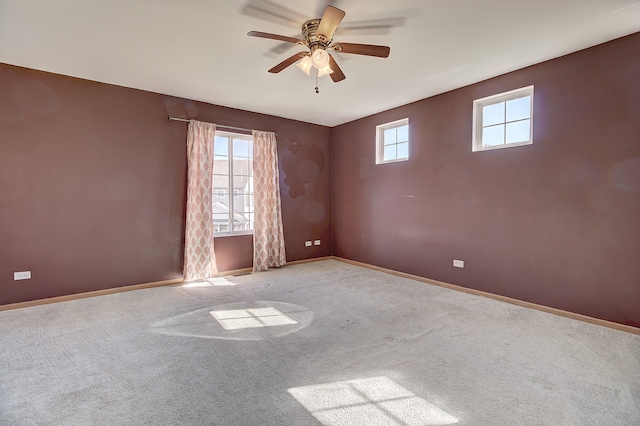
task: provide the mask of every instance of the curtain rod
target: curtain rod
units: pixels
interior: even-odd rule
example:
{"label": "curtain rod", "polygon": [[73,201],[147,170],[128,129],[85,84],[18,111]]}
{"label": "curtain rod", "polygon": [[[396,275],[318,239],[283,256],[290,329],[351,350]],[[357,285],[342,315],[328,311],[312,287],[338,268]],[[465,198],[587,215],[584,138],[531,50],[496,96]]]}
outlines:
{"label": "curtain rod", "polygon": [[[223,129],[239,131],[248,132],[252,132],[253,130],[254,129],[249,129],[230,126],[220,125],[215,126]],[[169,115],[168,118],[171,121],[190,122],[191,120],[190,119],[186,119],[174,117]],[[273,132],[273,133],[277,135],[277,133]]]}

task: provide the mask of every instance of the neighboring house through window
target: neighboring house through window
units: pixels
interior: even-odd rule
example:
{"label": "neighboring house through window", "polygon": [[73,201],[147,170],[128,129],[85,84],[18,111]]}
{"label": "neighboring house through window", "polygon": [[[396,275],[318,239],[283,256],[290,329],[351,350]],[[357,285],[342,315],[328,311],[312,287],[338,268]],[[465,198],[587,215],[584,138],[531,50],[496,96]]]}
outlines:
{"label": "neighboring house through window", "polygon": [[472,151],[480,151],[532,144],[533,140],[533,86],[530,86],[479,99],[473,102],[473,132]]}
{"label": "neighboring house through window", "polygon": [[214,235],[225,235],[249,233],[253,230],[254,212],[253,183],[253,139],[251,135],[240,134],[216,131],[214,145],[213,193],[217,195],[213,200]]}

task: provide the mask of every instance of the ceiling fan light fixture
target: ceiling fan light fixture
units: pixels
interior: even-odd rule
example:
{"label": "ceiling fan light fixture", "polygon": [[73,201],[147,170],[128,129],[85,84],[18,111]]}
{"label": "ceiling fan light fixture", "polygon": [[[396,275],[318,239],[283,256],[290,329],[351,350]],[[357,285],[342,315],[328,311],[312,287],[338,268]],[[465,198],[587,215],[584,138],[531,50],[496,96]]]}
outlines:
{"label": "ceiling fan light fixture", "polygon": [[311,55],[311,59],[313,66],[320,70],[321,69],[329,64],[329,55],[323,48],[318,48],[313,51]]}
{"label": "ceiling fan light fixture", "polygon": [[310,75],[310,71],[313,64],[311,58],[308,56],[304,56],[301,61],[299,61],[296,65],[296,66],[308,75]]}
{"label": "ceiling fan light fixture", "polygon": [[318,77],[321,77],[333,73],[333,71],[328,64],[323,67],[319,69],[318,70]]}
{"label": "ceiling fan light fixture", "polygon": [[[308,20],[301,26],[302,38],[285,36],[257,31],[249,31],[247,36],[264,38],[304,46],[306,50],[298,52],[287,58],[268,70],[269,73],[278,73],[295,63],[307,75],[311,76],[311,68],[316,68],[315,77],[329,75],[334,83],[342,81],[346,78],[342,70],[329,51],[343,54],[352,54],[388,58],[391,49],[387,46],[353,43],[333,43],[335,32],[345,16],[345,12],[333,6],[328,4],[321,18]],[[271,2],[264,0],[265,4]]]}

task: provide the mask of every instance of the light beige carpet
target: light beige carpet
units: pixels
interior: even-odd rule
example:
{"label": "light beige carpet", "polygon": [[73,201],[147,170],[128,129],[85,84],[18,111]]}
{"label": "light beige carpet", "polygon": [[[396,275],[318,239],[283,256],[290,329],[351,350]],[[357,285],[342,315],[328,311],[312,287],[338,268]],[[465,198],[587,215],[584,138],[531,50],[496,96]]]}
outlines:
{"label": "light beige carpet", "polygon": [[0,425],[404,425],[640,425],[640,336],[625,333],[349,265],[332,259],[236,277],[218,278],[188,286],[160,287],[0,313]]}

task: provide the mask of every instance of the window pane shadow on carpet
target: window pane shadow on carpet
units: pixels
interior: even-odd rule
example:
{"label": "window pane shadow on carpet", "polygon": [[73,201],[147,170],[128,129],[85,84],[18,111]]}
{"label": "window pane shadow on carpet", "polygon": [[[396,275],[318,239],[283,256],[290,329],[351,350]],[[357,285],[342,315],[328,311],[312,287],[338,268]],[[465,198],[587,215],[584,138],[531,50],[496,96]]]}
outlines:
{"label": "window pane shadow on carpet", "polygon": [[246,340],[261,340],[280,337],[296,332],[306,327],[313,321],[314,315],[310,310],[302,306],[288,303],[271,301],[256,301],[254,302],[241,302],[200,309],[156,322],[151,327],[154,333],[178,336],[211,339]]}
{"label": "window pane shadow on carpet", "polygon": [[409,391],[386,377],[373,377],[347,381],[292,388],[287,391],[301,404],[324,426],[369,426],[374,425],[409,426],[449,425],[458,423],[458,419]]}

